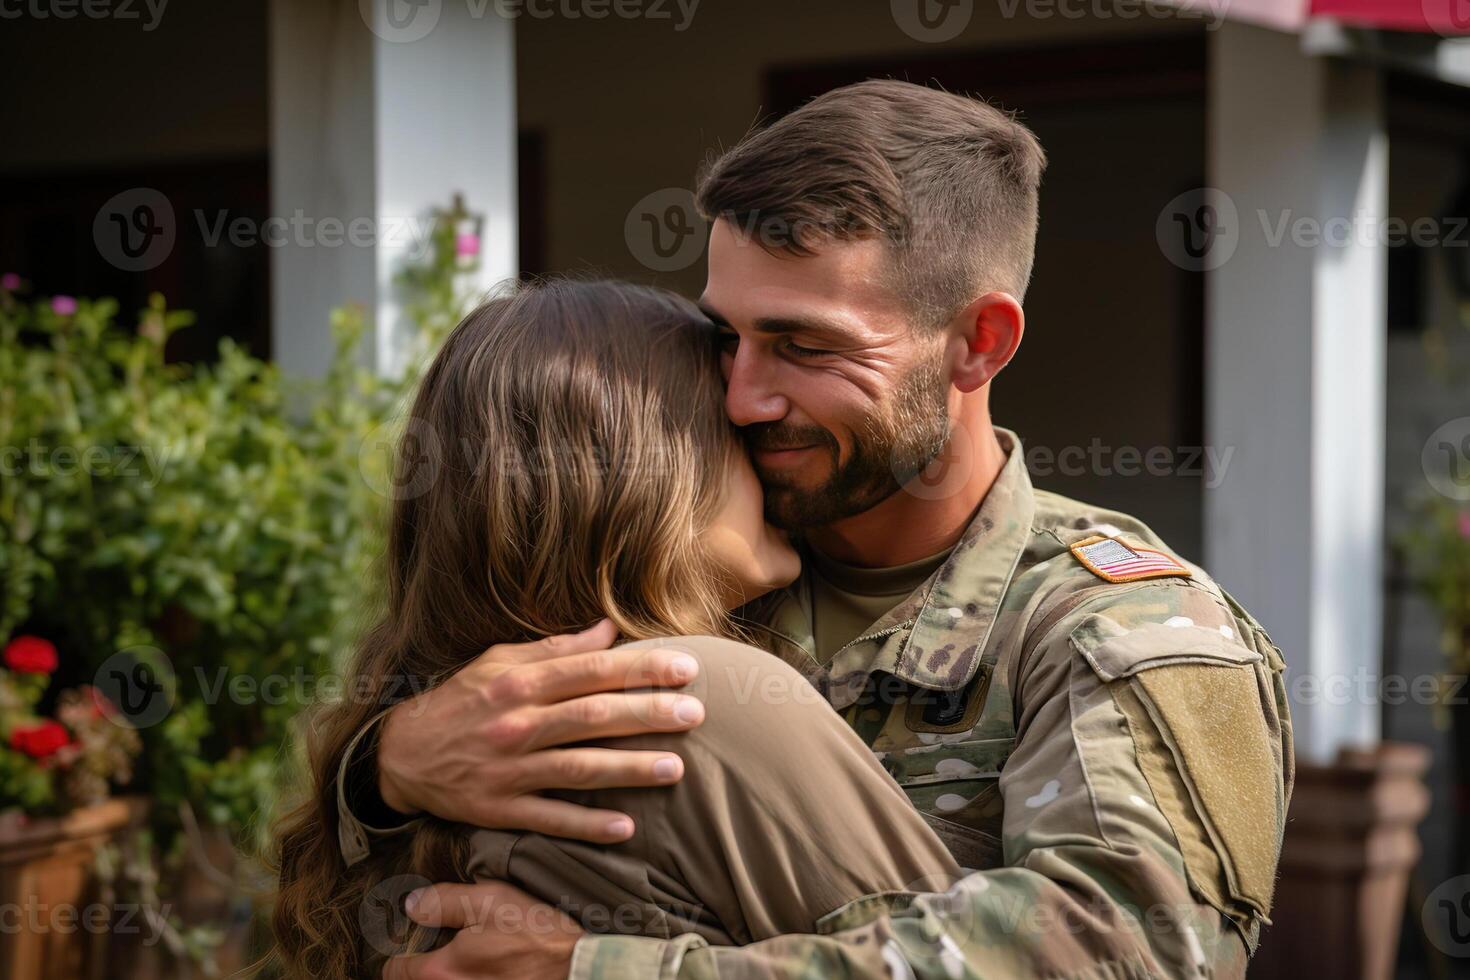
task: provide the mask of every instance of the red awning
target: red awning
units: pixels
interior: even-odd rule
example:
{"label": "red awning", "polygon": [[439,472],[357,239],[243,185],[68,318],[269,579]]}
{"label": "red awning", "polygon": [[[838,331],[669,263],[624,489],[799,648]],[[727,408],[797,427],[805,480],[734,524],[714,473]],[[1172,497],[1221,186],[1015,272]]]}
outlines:
{"label": "red awning", "polygon": [[1431,32],[1447,35],[1470,34],[1470,0],[1311,0],[1310,16],[1328,16],[1350,25],[1416,32]]}
{"label": "red awning", "polygon": [[1445,36],[1470,35],[1470,0],[1163,0],[1171,4],[1216,19],[1237,20],[1286,31],[1298,31],[1313,17],[1328,17],[1350,26],[1436,34]]}

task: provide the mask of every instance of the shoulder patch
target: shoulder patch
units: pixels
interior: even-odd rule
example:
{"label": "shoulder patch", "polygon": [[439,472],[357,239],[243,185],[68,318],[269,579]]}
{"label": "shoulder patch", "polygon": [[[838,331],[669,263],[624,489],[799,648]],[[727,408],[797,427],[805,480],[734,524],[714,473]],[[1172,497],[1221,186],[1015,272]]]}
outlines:
{"label": "shoulder patch", "polygon": [[1163,577],[1191,577],[1193,573],[1176,559],[1161,551],[1126,544],[1115,538],[1096,535],[1073,544],[1069,549],[1080,563],[1099,578],[1112,583],[1123,583]]}

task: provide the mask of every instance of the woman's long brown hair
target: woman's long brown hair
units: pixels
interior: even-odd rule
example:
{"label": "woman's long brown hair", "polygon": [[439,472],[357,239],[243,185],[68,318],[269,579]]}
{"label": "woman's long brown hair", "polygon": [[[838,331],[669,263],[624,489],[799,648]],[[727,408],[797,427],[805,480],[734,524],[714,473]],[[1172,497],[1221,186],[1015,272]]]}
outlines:
{"label": "woman's long brown hair", "polygon": [[336,776],[351,738],[384,707],[442,681],[494,643],[521,642],[585,628],[606,615],[626,638],[712,633],[727,628],[716,575],[697,538],[720,504],[726,463],[738,444],[723,411],[715,329],[693,304],[663,291],[619,283],[552,281],[485,302],[455,327],[420,384],[399,448],[387,549],[385,614],[360,642],[339,702],[319,707],[306,724],[309,783],[306,797],[277,823],[279,890],[272,917],[276,946],[269,960],[286,975],[323,980],[377,975],[386,950],[364,935],[362,911],[375,886],[398,876],[464,881],[464,834],[456,825],[428,819],[418,831],[376,840],[370,857],[348,868],[338,850]]}

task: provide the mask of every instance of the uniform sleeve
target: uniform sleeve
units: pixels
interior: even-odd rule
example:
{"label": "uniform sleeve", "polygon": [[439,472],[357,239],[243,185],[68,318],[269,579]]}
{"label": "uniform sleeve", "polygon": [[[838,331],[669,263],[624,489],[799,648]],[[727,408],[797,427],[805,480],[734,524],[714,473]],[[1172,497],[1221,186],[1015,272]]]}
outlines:
{"label": "uniform sleeve", "polygon": [[372,839],[401,833],[417,826],[421,820],[397,813],[385,804],[377,791],[376,746],[380,726],[389,711],[385,710],[370,720],[348,745],[337,774],[338,827],[339,846],[344,860],[349,867],[364,859],[369,854]]}
{"label": "uniform sleeve", "polygon": [[585,936],[577,946],[570,975],[578,980],[644,977],[686,978],[909,977],[1241,977],[1268,907],[1289,788],[1290,751],[1279,655],[1214,592],[1183,582],[1125,584],[1081,605],[1051,626],[1010,678],[1017,709],[1017,746],[1002,771],[1004,867],[972,873],[944,894],[871,896],[834,912],[819,923],[820,935],[788,935],[743,947],[709,947],[690,935],[670,941],[608,936]]}

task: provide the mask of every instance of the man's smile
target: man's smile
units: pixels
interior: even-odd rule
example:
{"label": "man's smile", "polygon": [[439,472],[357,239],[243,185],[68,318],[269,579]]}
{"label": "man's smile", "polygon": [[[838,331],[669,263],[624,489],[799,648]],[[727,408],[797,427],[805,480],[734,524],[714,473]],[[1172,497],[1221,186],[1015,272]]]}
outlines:
{"label": "man's smile", "polygon": [[821,447],[813,445],[806,446],[770,449],[752,449],[752,457],[757,466],[771,468],[786,468],[799,465],[805,461],[809,453]]}

